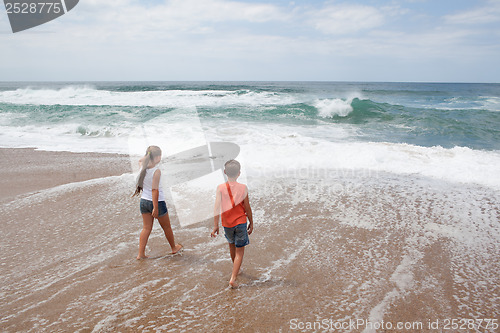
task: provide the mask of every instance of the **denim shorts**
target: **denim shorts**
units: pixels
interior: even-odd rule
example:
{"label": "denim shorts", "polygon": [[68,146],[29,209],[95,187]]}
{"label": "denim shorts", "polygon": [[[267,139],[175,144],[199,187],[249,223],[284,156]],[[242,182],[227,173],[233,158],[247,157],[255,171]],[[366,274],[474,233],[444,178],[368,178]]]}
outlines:
{"label": "denim shorts", "polygon": [[243,247],[249,244],[249,239],[247,229],[247,223],[243,223],[245,224],[239,224],[234,227],[230,228],[224,227],[225,235],[225,236],[227,240],[230,244],[235,244],[236,247]]}
{"label": "denim shorts", "polygon": [[[141,214],[151,214],[153,210],[153,202],[149,200],[143,199],[141,197],[140,204],[140,210]],[[158,217],[165,216],[168,212],[165,201],[159,201],[158,204]]]}

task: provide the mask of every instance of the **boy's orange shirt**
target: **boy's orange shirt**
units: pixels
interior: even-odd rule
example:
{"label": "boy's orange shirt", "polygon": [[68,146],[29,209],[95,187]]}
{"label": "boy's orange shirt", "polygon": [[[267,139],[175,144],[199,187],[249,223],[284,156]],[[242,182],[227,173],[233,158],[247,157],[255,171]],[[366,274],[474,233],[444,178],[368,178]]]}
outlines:
{"label": "boy's orange shirt", "polygon": [[235,207],[233,208],[231,200],[228,192],[226,183],[220,184],[218,187],[221,194],[221,206],[222,212],[221,216],[222,226],[224,227],[231,228],[237,225],[246,223],[247,217],[246,212],[243,205],[243,201],[246,197],[248,192],[246,185],[235,182],[229,182],[231,193],[234,201]]}

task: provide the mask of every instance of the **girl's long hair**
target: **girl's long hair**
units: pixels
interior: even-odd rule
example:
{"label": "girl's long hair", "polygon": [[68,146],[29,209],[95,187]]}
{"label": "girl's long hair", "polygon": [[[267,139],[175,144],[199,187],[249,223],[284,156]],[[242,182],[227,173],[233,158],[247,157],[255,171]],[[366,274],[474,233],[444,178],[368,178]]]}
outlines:
{"label": "girl's long hair", "polygon": [[153,161],[157,156],[161,156],[161,149],[157,146],[149,146],[146,151],[146,153],[142,160],[141,170],[139,175],[137,179],[136,188],[134,194],[131,196],[136,196],[140,194],[142,192],[143,188],[144,180],[146,173],[147,168],[151,161]]}

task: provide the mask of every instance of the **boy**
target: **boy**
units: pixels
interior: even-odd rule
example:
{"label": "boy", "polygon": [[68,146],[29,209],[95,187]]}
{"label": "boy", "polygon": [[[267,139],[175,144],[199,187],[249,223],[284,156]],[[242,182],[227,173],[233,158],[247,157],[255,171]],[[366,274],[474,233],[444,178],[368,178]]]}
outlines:
{"label": "boy", "polygon": [[[214,210],[214,228],[210,236],[215,238],[219,231],[219,217],[221,214],[222,225],[224,228],[225,236],[229,243],[229,247],[231,258],[233,262],[233,269],[229,284],[231,288],[237,288],[236,279],[239,272],[243,259],[245,246],[249,244],[249,240],[248,236],[253,232],[253,222],[252,213],[248,197],[248,191],[246,185],[238,183],[236,180],[240,175],[240,163],[235,160],[231,160],[225,163],[225,168],[224,172],[228,178],[227,182],[218,186],[216,193],[216,200]],[[247,217],[249,222],[247,228]]]}

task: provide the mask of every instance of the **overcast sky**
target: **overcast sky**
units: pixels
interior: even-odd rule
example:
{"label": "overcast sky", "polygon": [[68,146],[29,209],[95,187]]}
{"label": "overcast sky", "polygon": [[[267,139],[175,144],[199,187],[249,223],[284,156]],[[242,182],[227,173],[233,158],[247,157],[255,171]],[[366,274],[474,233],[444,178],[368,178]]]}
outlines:
{"label": "overcast sky", "polygon": [[483,82],[500,82],[500,0],[376,0],[334,1],[182,0],[82,0],[74,9],[56,20],[13,35],[3,4],[0,11],[0,81],[41,81],[158,80],[162,81],[215,80],[266,81],[271,80],[368,81]]}

